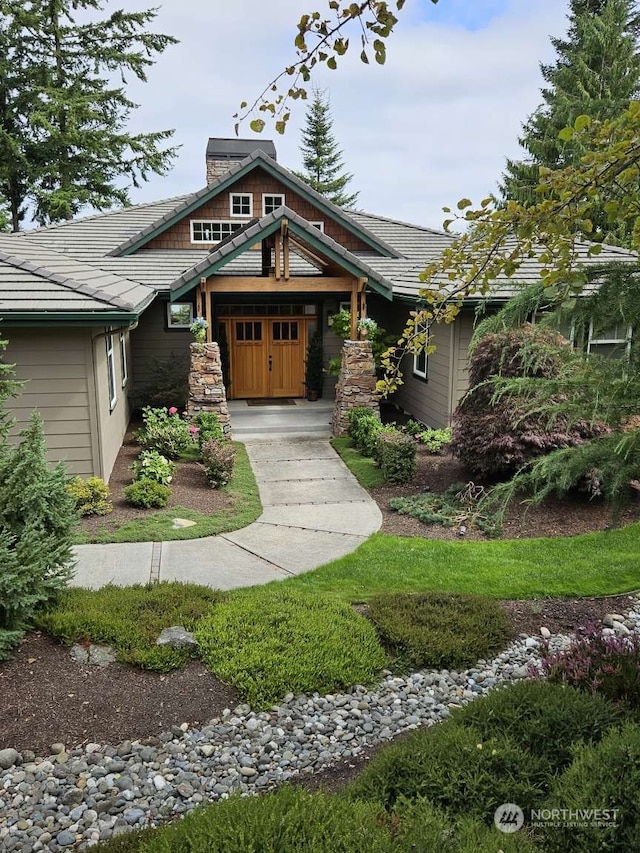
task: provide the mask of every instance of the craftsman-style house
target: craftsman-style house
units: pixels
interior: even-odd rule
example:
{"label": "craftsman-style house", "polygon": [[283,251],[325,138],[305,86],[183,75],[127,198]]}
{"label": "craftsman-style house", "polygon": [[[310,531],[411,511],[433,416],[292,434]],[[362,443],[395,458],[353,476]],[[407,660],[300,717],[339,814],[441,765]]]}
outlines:
{"label": "craftsman-style house", "polygon": [[[305,355],[309,338],[317,329],[324,337],[325,361],[339,353],[340,343],[326,320],[342,306],[350,308],[353,320],[365,311],[387,329],[400,329],[419,292],[419,274],[453,239],[446,233],[381,217],[337,208],[277,163],[273,143],[261,140],[209,139],[206,155],[206,187],[185,196],[131,207],[18,234],[0,236],[0,335],[10,341],[5,360],[15,363],[18,378],[27,382],[12,407],[20,429],[32,408],[39,408],[44,420],[50,459],[63,459],[71,473],[108,478],[129,421],[131,391],[148,380],[150,359],[180,357],[193,339],[188,329],[196,316],[207,318],[209,339],[217,340],[225,354],[228,398],[301,398],[305,392]],[[454,324],[435,329],[436,354],[410,358],[396,402],[424,422],[436,427],[445,426],[466,387],[466,354],[472,328],[473,311],[467,311]],[[523,271],[524,278],[537,275],[533,264]],[[332,379],[328,375],[326,393],[332,393]]]}

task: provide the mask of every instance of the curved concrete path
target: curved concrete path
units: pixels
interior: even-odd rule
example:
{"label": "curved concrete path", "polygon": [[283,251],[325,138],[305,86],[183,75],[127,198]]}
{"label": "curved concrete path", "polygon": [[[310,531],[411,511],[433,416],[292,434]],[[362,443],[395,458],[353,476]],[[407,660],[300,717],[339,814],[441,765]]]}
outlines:
{"label": "curved concrete path", "polygon": [[73,585],[94,588],[110,583],[124,585],[162,580],[188,581],[222,589],[262,584],[308,571],[353,551],[370,535],[379,529],[382,519],[377,505],[359,484],[330,445],[327,422],[311,423],[324,417],[326,404],[321,404],[300,422],[299,413],[291,412],[291,426],[286,426],[288,413],[280,414],[269,427],[269,412],[260,412],[258,432],[252,424],[258,419],[252,411],[244,422],[241,409],[233,415],[234,437],[244,442],[255,474],[264,511],[257,521],[243,529],[214,537],[157,543],[133,543],[75,546],[77,562]]}

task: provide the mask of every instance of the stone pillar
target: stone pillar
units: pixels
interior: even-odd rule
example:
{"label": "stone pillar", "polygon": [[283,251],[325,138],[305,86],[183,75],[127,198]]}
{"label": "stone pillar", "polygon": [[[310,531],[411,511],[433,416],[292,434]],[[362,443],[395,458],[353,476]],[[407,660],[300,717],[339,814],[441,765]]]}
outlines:
{"label": "stone pillar", "polygon": [[351,408],[362,406],[370,407],[379,417],[379,398],[376,389],[376,373],[371,343],[366,341],[345,341],[342,352],[342,365],[335,391],[335,403],[332,421],[332,432],[334,436],[346,435],[349,427],[348,413]]}
{"label": "stone pillar", "polygon": [[217,414],[220,423],[227,438],[232,439],[231,430],[230,415],[228,410],[222,368],[219,345],[214,343],[190,343],[190,350],[189,394],[187,408],[187,418],[192,418],[200,412],[213,412]]}

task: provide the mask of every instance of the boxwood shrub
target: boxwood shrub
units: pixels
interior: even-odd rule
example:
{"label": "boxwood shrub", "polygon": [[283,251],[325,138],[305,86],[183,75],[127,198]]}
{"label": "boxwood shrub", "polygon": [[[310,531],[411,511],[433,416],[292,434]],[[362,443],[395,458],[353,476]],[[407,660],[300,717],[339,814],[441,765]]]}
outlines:
{"label": "boxwood shrub", "polygon": [[372,681],[385,663],[385,657],[372,624],[345,603],[309,592],[271,586],[234,593],[199,624],[196,634],[203,660],[220,679],[234,685],[252,704],[263,707],[281,701],[288,692],[301,693],[317,691],[325,693]]}
{"label": "boxwood shrub", "polygon": [[416,444],[411,437],[395,429],[383,428],[377,434],[375,438],[375,456],[386,482],[397,484],[405,484],[411,481],[416,471]]}
{"label": "boxwood shrub", "polygon": [[383,428],[379,415],[373,409],[362,406],[351,408],[348,413],[349,427],[349,436],[352,440],[357,448],[363,455],[371,457],[374,456],[376,436]]}
{"label": "boxwood shrub", "polygon": [[508,619],[497,601],[482,596],[444,593],[410,594],[380,594],[370,601],[369,617],[375,625],[382,642],[395,659],[396,666],[400,669],[429,667],[451,669],[469,665],[503,649],[509,641],[510,629]]}

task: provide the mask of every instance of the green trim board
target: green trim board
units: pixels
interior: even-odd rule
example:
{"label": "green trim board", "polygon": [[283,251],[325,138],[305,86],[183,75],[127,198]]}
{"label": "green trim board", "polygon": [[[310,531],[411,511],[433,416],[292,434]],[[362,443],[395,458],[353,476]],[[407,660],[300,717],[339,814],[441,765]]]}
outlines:
{"label": "green trim board", "polygon": [[12,326],[26,326],[37,325],[45,327],[66,326],[102,326],[116,324],[125,327],[138,320],[140,316],[136,313],[114,312],[108,311],[90,313],[86,312],[35,312],[6,312],[0,316],[0,321],[2,328]]}
{"label": "green trim board", "polygon": [[[392,283],[374,270],[369,265],[325,235],[293,211],[284,206],[259,220],[249,223],[229,238],[207,258],[187,271],[171,285],[171,301],[177,301],[198,285],[202,277],[208,277],[217,272],[238,256],[248,250],[258,241],[270,236],[280,229],[282,221],[286,221],[289,231],[356,278],[366,278],[369,286],[390,301],[393,299]],[[327,292],[331,291],[330,283],[331,279],[327,277]]]}
{"label": "green trim board", "polygon": [[236,167],[232,169],[216,183],[197,192],[189,203],[184,203],[162,219],[142,231],[136,238],[132,238],[111,252],[111,256],[126,256],[134,253],[209,201],[225,191],[235,183],[257,168],[262,169],[289,189],[303,197],[326,215],[357,237],[382,256],[394,258],[401,257],[395,249],[352,220],[339,209],[289,173],[261,151],[257,151]]}

